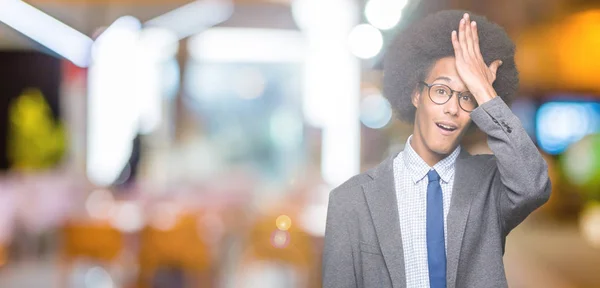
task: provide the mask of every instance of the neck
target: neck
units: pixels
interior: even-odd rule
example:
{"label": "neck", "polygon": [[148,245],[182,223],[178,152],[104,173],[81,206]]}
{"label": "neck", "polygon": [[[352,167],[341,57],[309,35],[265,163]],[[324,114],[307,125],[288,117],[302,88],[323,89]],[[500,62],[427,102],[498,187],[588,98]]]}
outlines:
{"label": "neck", "polygon": [[439,154],[429,149],[425,144],[421,136],[416,128],[411,138],[410,143],[412,148],[423,160],[427,164],[432,167],[448,155],[443,154]]}

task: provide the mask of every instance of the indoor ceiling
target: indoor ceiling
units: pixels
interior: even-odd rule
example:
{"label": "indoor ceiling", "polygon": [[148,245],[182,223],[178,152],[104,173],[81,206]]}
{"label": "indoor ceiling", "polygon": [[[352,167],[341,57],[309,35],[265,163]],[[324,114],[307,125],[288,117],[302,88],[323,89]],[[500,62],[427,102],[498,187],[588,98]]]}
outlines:
{"label": "indoor ceiling", "polygon": [[[168,12],[191,2],[191,0],[28,0],[26,2],[63,22],[88,36],[92,36],[98,28],[107,26],[120,17],[126,15],[134,16],[143,22]],[[410,17],[413,18],[423,14],[443,9],[467,7],[468,10],[485,15],[502,25],[512,34],[516,33],[531,25],[571,10],[575,7],[588,5],[597,1],[569,0],[515,0],[493,1],[467,0],[420,0],[418,7]],[[291,0],[233,0],[235,8],[232,18],[222,25],[226,26],[257,27],[265,27],[289,29],[296,29],[289,7]],[[5,49],[15,48],[16,49],[38,47],[33,42],[4,24],[0,24],[0,48]],[[367,0],[346,0],[350,1],[359,1],[362,5]]]}
{"label": "indoor ceiling", "polygon": [[[515,0],[493,1],[467,0],[407,0],[413,3],[412,11],[405,16],[399,27],[425,14],[444,9],[454,9],[465,8],[476,13],[485,15],[505,28],[511,36],[528,56],[519,58],[524,86],[528,84],[538,88],[541,80],[552,84],[556,75],[550,72],[556,70],[547,68],[539,63],[555,63],[548,60],[558,59],[564,49],[541,49],[545,46],[567,47],[573,43],[580,43],[578,34],[581,29],[575,28],[568,30],[572,37],[568,46],[555,45],[558,38],[552,36],[561,23],[577,12],[591,8],[598,8],[600,1],[584,0]],[[139,19],[142,23],[191,2],[189,0],[29,0],[27,2],[88,36],[93,37],[99,28],[106,27],[121,16],[130,15]],[[297,29],[290,8],[290,0],[233,0],[235,4],[231,18],[218,26],[292,29]],[[0,23],[0,50],[22,49],[42,49],[40,45],[7,26]],[[597,70],[580,68],[596,64],[600,68],[600,63],[590,63],[588,57],[580,61],[583,65],[562,68],[572,74],[575,81],[570,87],[583,87],[587,90],[600,90],[594,78],[578,76],[577,71],[588,73]],[[580,82],[588,78],[590,85],[583,86]],[[577,46],[579,50],[572,48],[573,51],[587,51],[585,47]],[[584,23],[600,23],[596,18]],[[362,6],[367,0],[345,0],[358,1]],[[595,33],[589,34],[589,38],[596,38]],[[600,61],[600,53],[595,59]],[[541,34],[535,31],[546,31]],[[544,38],[539,35],[550,35]]]}
{"label": "indoor ceiling", "polygon": [[[187,0],[56,0],[27,0],[26,2],[75,29],[87,35],[92,37],[99,28],[108,26],[118,18],[127,15],[134,16],[142,22],[149,20],[187,4],[193,1]],[[231,18],[219,26],[234,26],[289,29],[297,29],[293,20],[289,6],[288,0],[234,0],[235,5],[234,12]],[[0,22],[0,49],[37,49],[39,45],[8,26]]]}

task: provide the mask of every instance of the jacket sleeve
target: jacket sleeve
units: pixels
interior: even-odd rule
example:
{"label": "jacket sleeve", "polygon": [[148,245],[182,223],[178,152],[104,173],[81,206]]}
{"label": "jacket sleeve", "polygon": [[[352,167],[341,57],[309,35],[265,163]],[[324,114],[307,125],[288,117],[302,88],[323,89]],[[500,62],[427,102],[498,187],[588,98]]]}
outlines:
{"label": "jacket sleeve", "polygon": [[347,224],[345,220],[344,212],[343,208],[340,204],[338,198],[341,191],[336,189],[330,193],[327,215],[325,237],[324,241],[323,262],[323,288],[352,288],[357,287],[354,267],[353,254]]}
{"label": "jacket sleeve", "polygon": [[529,214],[542,205],[550,198],[551,184],[548,175],[548,166],[535,145],[527,134],[520,121],[500,97],[496,97],[481,105],[470,113],[473,121],[487,136],[488,145],[495,155],[500,181],[493,181],[500,184],[492,185],[492,193],[496,193],[496,197],[500,220],[505,235],[523,221]]}

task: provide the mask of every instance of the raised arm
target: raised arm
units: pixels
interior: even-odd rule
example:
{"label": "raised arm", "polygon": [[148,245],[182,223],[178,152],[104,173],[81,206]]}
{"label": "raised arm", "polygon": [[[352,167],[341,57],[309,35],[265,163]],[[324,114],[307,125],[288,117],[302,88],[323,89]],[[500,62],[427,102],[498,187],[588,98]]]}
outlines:
{"label": "raised arm", "polygon": [[488,144],[496,157],[500,183],[492,187],[497,198],[497,203],[503,230],[507,233],[524,220],[529,214],[548,200],[551,189],[547,165],[536,147],[527,134],[519,120],[494,90],[492,85],[495,80],[498,67],[503,63],[499,60],[493,61],[488,67],[485,62],[479,49],[479,41],[476,23],[470,20],[466,13],[459,25],[459,32],[453,31],[451,37],[455,53],[456,67],[459,74],[479,105],[471,114],[471,119],[484,132],[488,135]]}

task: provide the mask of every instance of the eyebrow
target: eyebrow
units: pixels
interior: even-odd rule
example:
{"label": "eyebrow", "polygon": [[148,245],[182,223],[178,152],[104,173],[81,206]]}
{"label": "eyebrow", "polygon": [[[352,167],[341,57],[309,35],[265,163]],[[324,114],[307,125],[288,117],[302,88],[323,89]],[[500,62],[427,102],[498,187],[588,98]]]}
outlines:
{"label": "eyebrow", "polygon": [[432,81],[443,80],[447,82],[453,82],[451,81],[453,80],[448,77],[444,76],[440,76],[438,77]]}

